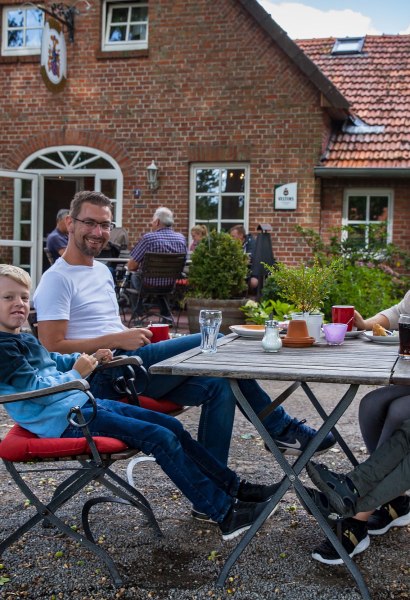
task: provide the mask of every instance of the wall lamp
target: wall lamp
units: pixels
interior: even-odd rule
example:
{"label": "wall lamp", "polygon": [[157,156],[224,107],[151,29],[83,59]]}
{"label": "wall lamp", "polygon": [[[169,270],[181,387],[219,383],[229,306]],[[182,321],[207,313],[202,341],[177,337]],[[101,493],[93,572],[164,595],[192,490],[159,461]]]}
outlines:
{"label": "wall lamp", "polygon": [[159,186],[158,177],[158,168],[155,163],[153,159],[151,163],[147,168],[147,179],[148,185],[150,190],[153,191],[157,190]]}

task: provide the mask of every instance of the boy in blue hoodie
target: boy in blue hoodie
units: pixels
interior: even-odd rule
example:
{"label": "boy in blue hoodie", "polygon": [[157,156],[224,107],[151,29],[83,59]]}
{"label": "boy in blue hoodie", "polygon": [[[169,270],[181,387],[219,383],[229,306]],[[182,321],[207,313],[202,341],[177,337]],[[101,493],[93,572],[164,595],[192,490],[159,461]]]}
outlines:
{"label": "boy in blue hoodie", "polygon": [[[165,473],[190,501],[219,525],[224,540],[230,540],[249,528],[264,509],[269,499],[277,489],[277,485],[268,486],[252,484],[239,478],[234,472],[215,459],[212,455],[191,437],[178,420],[170,416],[112,400],[96,399],[98,409],[96,418],[90,423],[89,428],[93,436],[113,437],[122,440],[130,447],[139,449],[146,454],[152,454]],[[30,308],[29,302],[31,283],[29,275],[22,268],[4,264],[0,266],[0,395],[16,393],[50,387],[72,380],[87,377],[99,363],[112,359],[111,350],[99,350],[93,355],[75,353],[69,354],[49,353],[32,334],[21,332],[22,325],[26,322]],[[18,424],[41,437],[83,437],[82,430],[67,424],[67,413],[72,406],[80,406],[87,421],[92,415],[92,406],[84,392],[74,390],[31,400],[5,404],[5,409]]]}

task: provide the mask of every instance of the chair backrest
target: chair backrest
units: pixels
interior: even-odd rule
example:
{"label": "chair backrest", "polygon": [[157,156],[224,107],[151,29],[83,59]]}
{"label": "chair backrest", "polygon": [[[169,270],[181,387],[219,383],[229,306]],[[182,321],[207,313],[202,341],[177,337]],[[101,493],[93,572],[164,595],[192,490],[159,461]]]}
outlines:
{"label": "chair backrest", "polygon": [[51,253],[46,246],[44,249],[44,252],[51,266],[52,265],[53,265],[55,261]]}
{"label": "chair backrest", "polygon": [[146,291],[153,292],[153,287],[164,293],[169,293],[173,291],[176,281],[181,278],[186,259],[185,253],[145,253],[141,273],[141,280],[142,292],[146,287]]}

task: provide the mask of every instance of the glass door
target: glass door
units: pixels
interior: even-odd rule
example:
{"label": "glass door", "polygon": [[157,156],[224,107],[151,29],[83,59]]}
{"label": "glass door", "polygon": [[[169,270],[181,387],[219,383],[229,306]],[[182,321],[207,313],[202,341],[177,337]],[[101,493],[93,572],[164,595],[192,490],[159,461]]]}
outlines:
{"label": "glass door", "polygon": [[19,266],[28,271],[32,278],[34,290],[41,275],[42,232],[38,226],[39,220],[39,210],[38,206],[39,192],[39,175],[32,173],[14,171],[0,170],[0,205],[1,209],[0,228],[0,262]]}

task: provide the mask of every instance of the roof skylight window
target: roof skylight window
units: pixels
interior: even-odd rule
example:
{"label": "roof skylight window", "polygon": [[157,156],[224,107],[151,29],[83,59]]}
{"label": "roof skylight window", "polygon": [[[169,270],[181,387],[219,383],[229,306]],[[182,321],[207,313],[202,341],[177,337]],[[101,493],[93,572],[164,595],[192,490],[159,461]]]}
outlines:
{"label": "roof skylight window", "polygon": [[364,44],[365,38],[363,37],[348,37],[337,39],[332,49],[331,54],[354,54],[361,53]]}

